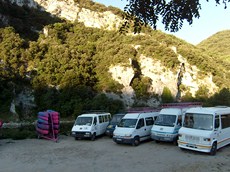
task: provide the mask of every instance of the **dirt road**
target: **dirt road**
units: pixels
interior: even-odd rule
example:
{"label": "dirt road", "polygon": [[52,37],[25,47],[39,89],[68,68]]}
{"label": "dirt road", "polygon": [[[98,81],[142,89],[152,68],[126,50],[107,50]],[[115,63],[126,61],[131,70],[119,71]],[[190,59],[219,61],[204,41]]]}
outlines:
{"label": "dirt road", "polygon": [[12,140],[0,140],[0,171],[3,172],[60,172],[71,172],[75,171],[80,172],[153,172],[175,172],[200,172],[207,171],[211,172],[230,171],[230,146],[223,148],[218,151],[216,156],[211,156],[207,154],[185,150],[185,151],[180,150],[178,147],[168,143],[156,143],[151,141],[140,144],[137,148],[130,145],[116,144],[109,138],[105,136],[97,139],[96,141],[84,140],[75,141],[73,137],[69,136],[61,136],[58,143],[42,139]]}

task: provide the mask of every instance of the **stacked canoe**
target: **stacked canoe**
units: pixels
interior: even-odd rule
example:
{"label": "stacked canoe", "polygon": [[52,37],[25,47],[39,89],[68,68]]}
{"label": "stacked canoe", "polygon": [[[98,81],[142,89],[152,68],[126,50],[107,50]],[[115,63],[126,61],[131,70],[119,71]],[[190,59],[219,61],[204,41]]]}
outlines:
{"label": "stacked canoe", "polygon": [[43,137],[49,139],[56,139],[59,132],[60,124],[60,120],[59,113],[55,111],[51,110],[46,110],[48,111],[40,112],[38,114],[38,118],[37,122],[36,129],[37,132],[39,137]]}

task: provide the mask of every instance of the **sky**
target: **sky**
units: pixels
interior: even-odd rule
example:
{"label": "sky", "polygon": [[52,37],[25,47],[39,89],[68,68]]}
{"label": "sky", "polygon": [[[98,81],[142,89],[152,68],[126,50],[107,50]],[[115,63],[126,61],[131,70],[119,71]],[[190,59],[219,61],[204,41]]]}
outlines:
{"label": "sky", "polygon": [[[162,31],[168,34],[172,34],[179,38],[180,38],[194,45],[195,45],[206,39],[216,33],[220,31],[226,30],[230,30],[230,3],[227,4],[229,8],[225,9],[224,8],[224,4],[221,4],[216,6],[216,4],[214,0],[209,0],[209,3],[205,0],[200,0],[201,6],[200,14],[200,18],[198,19],[194,19],[192,25],[189,25],[185,20],[182,29],[175,33],[173,32],[165,31],[164,29],[164,25],[159,21],[157,24],[157,29]],[[125,5],[127,4],[127,0],[94,0],[94,2],[97,2],[103,4],[107,6],[111,5],[112,6],[117,7],[123,10]]]}

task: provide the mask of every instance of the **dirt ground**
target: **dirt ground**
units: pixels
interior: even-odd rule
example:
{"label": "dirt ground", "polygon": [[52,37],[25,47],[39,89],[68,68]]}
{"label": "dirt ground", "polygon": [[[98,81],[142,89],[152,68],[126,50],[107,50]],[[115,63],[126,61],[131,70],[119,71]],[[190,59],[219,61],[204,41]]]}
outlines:
{"label": "dirt ground", "polygon": [[0,140],[0,172],[49,172],[53,171],[60,172],[70,172],[74,171],[89,172],[155,172],[191,172],[202,172],[206,171],[211,172],[230,171],[230,146],[220,149],[214,157],[207,154],[192,151],[182,150],[173,144],[167,143],[156,143],[152,141],[145,142],[136,147],[129,145],[117,144],[112,141],[112,139],[105,136],[98,138],[94,141],[86,140],[79,140],[75,141],[73,137],[61,135],[57,143],[49,140],[41,139],[11,140]]}

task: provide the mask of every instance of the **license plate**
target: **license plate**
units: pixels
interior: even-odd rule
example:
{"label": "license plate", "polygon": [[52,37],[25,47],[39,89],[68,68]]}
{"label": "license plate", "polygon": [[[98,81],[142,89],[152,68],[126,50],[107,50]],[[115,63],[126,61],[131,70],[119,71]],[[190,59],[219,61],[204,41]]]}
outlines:
{"label": "license plate", "polygon": [[187,144],[187,147],[195,148],[197,146],[194,144]]}

